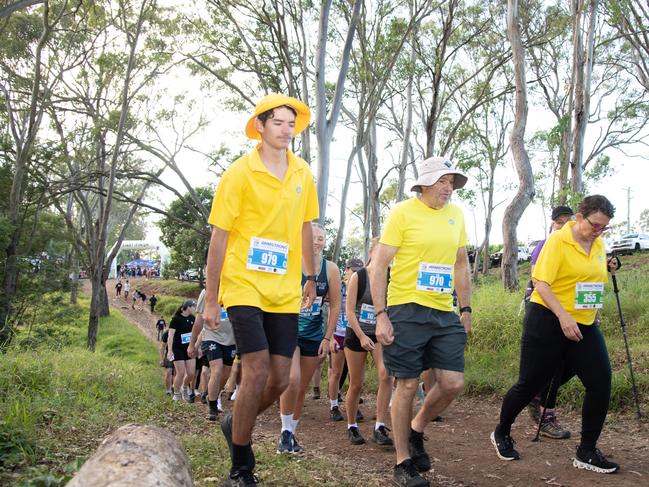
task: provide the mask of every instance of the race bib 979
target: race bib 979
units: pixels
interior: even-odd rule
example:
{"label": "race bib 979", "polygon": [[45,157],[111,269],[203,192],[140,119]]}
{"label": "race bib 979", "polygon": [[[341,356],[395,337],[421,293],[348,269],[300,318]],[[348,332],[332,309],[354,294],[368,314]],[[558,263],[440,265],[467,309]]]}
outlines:
{"label": "race bib 979", "polygon": [[253,237],[250,244],[247,261],[246,265],[247,269],[271,273],[282,274],[286,274],[287,270],[288,254],[289,247],[287,243],[255,237]]}

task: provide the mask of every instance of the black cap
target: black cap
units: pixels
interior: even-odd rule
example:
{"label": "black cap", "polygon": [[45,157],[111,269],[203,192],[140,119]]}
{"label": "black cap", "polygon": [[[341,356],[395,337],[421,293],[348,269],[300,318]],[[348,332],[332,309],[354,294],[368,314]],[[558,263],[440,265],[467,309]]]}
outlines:
{"label": "black cap", "polygon": [[568,215],[573,216],[574,214],[573,210],[570,207],[566,206],[556,206],[552,211],[551,218],[553,221],[555,220],[560,216],[564,215]]}
{"label": "black cap", "polygon": [[196,304],[194,300],[188,299],[190,300],[186,300],[181,307],[182,309],[186,309],[193,306],[196,306]]}
{"label": "black cap", "polygon": [[346,264],[346,268],[350,268],[354,271],[357,271],[365,266],[362,260],[358,258],[351,258],[347,260]]}

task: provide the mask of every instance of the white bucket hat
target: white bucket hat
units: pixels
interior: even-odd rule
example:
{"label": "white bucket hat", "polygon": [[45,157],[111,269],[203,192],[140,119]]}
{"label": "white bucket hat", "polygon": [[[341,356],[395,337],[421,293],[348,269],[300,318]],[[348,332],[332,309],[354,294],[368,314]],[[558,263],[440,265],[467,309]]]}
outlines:
{"label": "white bucket hat", "polygon": [[443,176],[450,174],[455,175],[454,182],[454,189],[459,189],[465,186],[468,180],[467,176],[456,169],[453,164],[449,159],[442,157],[432,157],[422,161],[418,166],[418,170],[419,176],[412,186],[410,191],[422,192],[421,186],[429,186],[434,184]]}

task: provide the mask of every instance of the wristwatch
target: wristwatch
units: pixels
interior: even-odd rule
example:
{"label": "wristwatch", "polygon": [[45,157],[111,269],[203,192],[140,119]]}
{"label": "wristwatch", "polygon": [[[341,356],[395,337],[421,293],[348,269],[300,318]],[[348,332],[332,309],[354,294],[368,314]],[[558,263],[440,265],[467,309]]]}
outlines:
{"label": "wristwatch", "polygon": [[386,306],[385,308],[378,310],[375,314],[375,318],[378,318],[379,315],[383,313],[387,313],[388,312],[388,308]]}
{"label": "wristwatch", "polygon": [[472,313],[472,308],[469,306],[464,306],[466,307],[461,307],[459,311],[460,311],[460,315],[461,314],[465,312]]}
{"label": "wristwatch", "polygon": [[317,275],[307,275],[306,277],[306,281],[311,281],[316,282],[317,280]]}

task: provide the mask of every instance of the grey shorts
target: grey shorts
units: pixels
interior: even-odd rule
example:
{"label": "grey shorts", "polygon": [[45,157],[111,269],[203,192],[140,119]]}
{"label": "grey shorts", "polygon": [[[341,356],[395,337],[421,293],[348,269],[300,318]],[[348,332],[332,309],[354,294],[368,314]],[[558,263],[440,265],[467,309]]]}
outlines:
{"label": "grey shorts", "polygon": [[388,314],[394,328],[394,340],[392,344],[384,347],[384,363],[389,375],[398,378],[417,378],[423,370],[431,368],[460,372],[464,372],[464,350],[466,342],[466,333],[457,314],[426,307],[415,303],[409,303],[389,307]]}

